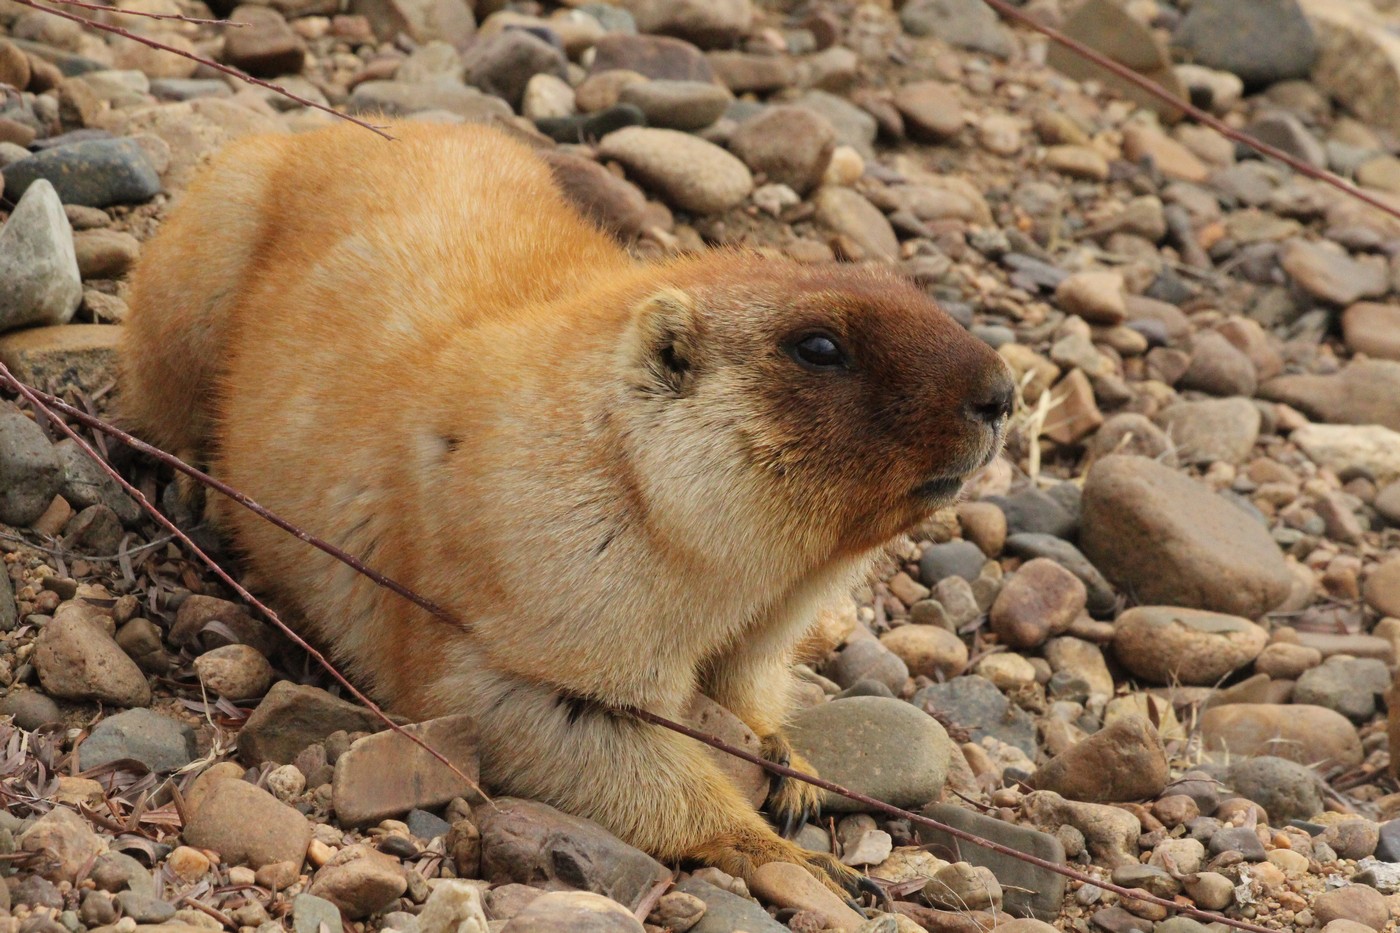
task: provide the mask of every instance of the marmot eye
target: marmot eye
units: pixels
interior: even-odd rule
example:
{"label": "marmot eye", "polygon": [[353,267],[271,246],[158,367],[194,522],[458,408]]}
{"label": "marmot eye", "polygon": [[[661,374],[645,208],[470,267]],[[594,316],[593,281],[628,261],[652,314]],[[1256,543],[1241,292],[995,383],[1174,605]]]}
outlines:
{"label": "marmot eye", "polygon": [[847,361],[846,357],[840,346],[830,337],[820,334],[814,334],[801,339],[791,348],[791,353],[798,362],[810,368],[827,369],[844,367]]}

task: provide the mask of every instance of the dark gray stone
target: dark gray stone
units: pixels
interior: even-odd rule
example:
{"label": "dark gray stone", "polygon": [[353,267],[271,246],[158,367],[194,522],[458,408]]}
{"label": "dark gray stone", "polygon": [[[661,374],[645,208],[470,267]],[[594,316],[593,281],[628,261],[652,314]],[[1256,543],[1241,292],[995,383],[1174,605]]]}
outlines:
{"label": "dark gray stone", "polygon": [[931,588],[945,577],[960,576],[970,582],[977,579],[987,559],[979,547],[970,541],[956,540],[933,545],[926,550],[920,559],[919,570],[921,583]]}
{"label": "dark gray stone", "polygon": [[1226,776],[1227,783],[1239,794],[1263,807],[1273,825],[1285,825],[1289,820],[1311,818],[1323,812],[1324,806],[1318,775],[1311,769],[1299,763],[1271,756],[1262,756],[1238,761],[1232,765]]}
{"label": "dark gray stone", "polygon": [[283,680],[275,684],[245,723],[239,735],[239,756],[250,765],[269,760],[280,764],[289,763],[307,746],[322,740],[334,732],[377,732],[384,727],[382,722],[369,710],[333,696],[325,691]]}
{"label": "dark gray stone", "polygon": [[1285,112],[1273,112],[1262,115],[1246,127],[1245,132],[1264,143],[1271,145],[1317,168],[1326,168],[1328,163],[1326,151],[1320,141],[1312,135],[1297,117]]}
{"label": "dark gray stone", "polygon": [[185,101],[210,97],[223,98],[232,96],[232,91],[225,81],[217,79],[201,79],[158,78],[150,80],[150,93],[158,99],[168,101]]}
{"label": "dark gray stone", "polygon": [[190,726],[144,708],[136,708],[108,717],[97,724],[79,749],[81,769],[87,770],[121,759],[135,759],[154,772],[171,772],[189,763],[196,753],[195,734]]}
{"label": "dark gray stone", "polygon": [[131,856],[119,851],[109,851],[97,857],[89,876],[99,889],[111,892],[128,891],[135,895],[154,898],[157,893],[157,885],[152,871]]}
{"label": "dark gray stone", "polygon": [[1358,723],[1367,721],[1376,712],[1378,695],[1383,694],[1390,688],[1390,678],[1386,663],[1378,659],[1335,656],[1329,658],[1321,665],[1304,672],[1299,678],[1294,690],[1292,702],[1322,706],[1336,711]]}
{"label": "dark gray stone", "polygon": [[969,731],[974,742],[988,735],[1020,749],[1033,759],[1036,754],[1036,730],[1033,718],[1026,712],[1013,704],[989,681],[977,675],[955,677],[946,683],[928,686],[917,692],[910,702],[923,709]]}
{"label": "dark gray stone", "polygon": [[1228,826],[1220,829],[1211,836],[1208,849],[1212,856],[1231,850],[1240,852],[1247,861],[1257,862],[1266,860],[1266,852],[1253,827],[1247,826],[1236,827]]}
{"label": "dark gray stone", "polygon": [[152,894],[140,892],[136,890],[127,890],[117,894],[117,901],[126,917],[130,917],[138,923],[153,924],[163,923],[172,919],[176,910],[173,905]]}
{"label": "dark gray stone", "polygon": [[[795,715],[786,731],[794,750],[808,760],[824,778],[898,807],[918,807],[939,797],[946,779],[951,755],[959,753],[938,721],[901,700],[878,697],[856,697],[812,706]],[[863,810],[862,804],[827,791],[822,802],[822,812],[850,812]]]}
{"label": "dark gray stone", "polygon": [[503,32],[475,42],[463,56],[467,83],[507,101],[515,111],[519,110],[526,84],[536,74],[550,74],[562,79],[567,76],[567,61],[563,51],[531,32],[521,29],[508,29]]}
{"label": "dark gray stone", "polygon": [[875,638],[861,638],[853,640],[838,653],[827,669],[827,676],[844,688],[849,687],[860,681],[878,681],[887,687],[892,695],[902,690],[909,676],[906,663]]}
{"label": "dark gray stone", "polygon": [[873,146],[878,130],[878,123],[874,116],[840,96],[823,91],[810,91],[797,99],[794,103],[812,110],[827,118],[836,130],[838,142],[856,149],[867,160],[873,159],[874,153]]}
{"label": "dark gray stone", "polygon": [[618,104],[593,113],[541,119],[535,122],[538,130],[558,142],[575,144],[595,141],[617,130],[630,126],[647,126],[647,120],[641,109],[631,104]]}
{"label": "dark gray stone", "polygon": [[597,20],[610,33],[619,33],[629,35],[636,35],[638,31],[636,21],[631,12],[623,8],[614,6],[608,3],[596,2],[582,5],[576,8]]}
{"label": "dark gray stone", "polygon": [[895,698],[894,692],[884,683],[878,680],[867,678],[863,678],[856,681],[835,696],[834,699],[841,699],[858,696],[875,696]]}
{"label": "dark gray stone", "polygon": [[1400,862],[1400,819],[1380,823],[1378,844],[1374,853],[1374,857],[1383,862]]}
{"label": "dark gray stone", "polygon": [[1197,0],[1172,35],[1172,44],[1184,50],[1195,63],[1234,73],[1252,88],[1292,78],[1307,78],[1319,50],[1317,38],[1296,0],[1254,0],[1244,3],[1233,0]]}
{"label": "dark gray stone", "polygon": [[12,586],[7,569],[0,567],[0,632],[7,632],[12,631],[16,628],[18,619],[18,610]]}
{"label": "dark gray stone", "polygon": [[1211,933],[1211,928],[1189,917],[1171,917],[1156,924],[1153,929],[1153,933]]}
{"label": "dark gray stone", "polygon": [[1028,559],[1043,557],[1053,560],[1080,579],[1085,585],[1087,593],[1086,607],[1093,616],[1100,617],[1111,614],[1116,607],[1117,595],[1112,586],[1075,545],[1051,534],[1031,532],[1024,532],[1008,536],[1004,547],[1008,553]]}
{"label": "dark gray stone", "polygon": [[61,461],[42,429],[33,421],[17,410],[0,411],[0,523],[24,528],[40,517],[48,507],[61,486],[63,475]]}
{"label": "dark gray stone", "polygon": [[419,809],[413,809],[407,815],[405,821],[411,834],[419,839],[430,840],[447,834],[451,828],[450,824],[445,820],[427,811]]}
{"label": "dark gray stone", "polygon": [[22,195],[34,181],[44,177],[52,184],[64,204],[104,208],[114,204],[145,202],[161,191],[160,180],[141,147],[129,138],[85,141],[44,151],[12,164],[3,170],[7,198]]}
{"label": "dark gray stone", "polygon": [[[996,876],[1004,892],[1003,906],[1007,912],[1017,916],[1029,916],[1048,921],[1057,916],[1062,907],[1067,882],[1064,876],[1008,856],[959,840],[947,832],[922,825],[916,825],[918,840],[934,855],[949,861],[964,861],[987,868]],[[950,804],[933,802],[922,811],[923,815],[947,825],[1057,864],[1066,865],[1065,849],[1059,839],[1046,833],[1009,823]]]}
{"label": "dark gray stone", "polygon": [[54,65],[68,78],[91,72],[109,70],[113,65],[74,53],[67,52],[41,42],[10,37],[9,42],[22,50]]}
{"label": "dark gray stone", "polygon": [[[993,496],[986,499],[1001,508],[1006,513],[1008,533],[1012,535],[1026,533],[1046,534],[1065,539],[1071,539],[1075,536],[1078,525],[1078,507],[1077,500],[1069,506],[1051,493],[1030,487],[1006,497]],[[1070,487],[1074,484],[1061,484]]]}
{"label": "dark gray stone", "polygon": [[124,525],[135,525],[144,513],[134,500],[87,454],[71,438],[66,438],[53,445],[63,465],[64,479],[60,493],[77,510],[100,504],[112,510]]}
{"label": "dark gray stone", "polygon": [[900,10],[900,19],[905,31],[916,36],[933,36],[953,45],[1006,58],[1013,52],[1014,45],[995,12],[980,0],[913,0]]}
{"label": "dark gray stone", "polygon": [[714,72],[709,62],[698,48],[683,40],[664,36],[613,34],[602,37],[594,46],[595,56],[590,68],[590,74],[619,69],[633,70],[655,80],[679,80],[714,81]]}

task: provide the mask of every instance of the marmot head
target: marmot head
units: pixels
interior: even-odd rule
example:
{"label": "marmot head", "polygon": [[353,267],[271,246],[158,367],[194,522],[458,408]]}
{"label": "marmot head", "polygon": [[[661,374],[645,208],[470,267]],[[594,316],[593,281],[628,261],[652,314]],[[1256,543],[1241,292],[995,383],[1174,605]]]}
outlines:
{"label": "marmot head", "polygon": [[831,557],[874,547],[907,530],[953,500],[965,481],[998,453],[1016,387],[1004,362],[911,284],[888,271],[842,266],[818,267],[725,254],[676,267],[666,283],[635,304],[627,353],[628,391],[644,401],[630,436],[646,440],[630,451],[645,495],[682,511],[675,516],[692,535],[702,528],[739,534],[761,516],[785,535],[800,535],[810,547]]}

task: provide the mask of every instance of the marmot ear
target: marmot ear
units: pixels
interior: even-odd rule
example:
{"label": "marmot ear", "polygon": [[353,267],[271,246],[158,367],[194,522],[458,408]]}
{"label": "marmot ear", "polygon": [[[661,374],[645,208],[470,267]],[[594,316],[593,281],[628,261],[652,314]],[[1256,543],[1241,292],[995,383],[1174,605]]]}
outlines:
{"label": "marmot ear", "polygon": [[693,297],[678,288],[666,288],[651,295],[638,306],[634,315],[636,341],[634,345],[638,361],[651,377],[673,394],[680,395],[692,384],[700,363],[698,321]]}

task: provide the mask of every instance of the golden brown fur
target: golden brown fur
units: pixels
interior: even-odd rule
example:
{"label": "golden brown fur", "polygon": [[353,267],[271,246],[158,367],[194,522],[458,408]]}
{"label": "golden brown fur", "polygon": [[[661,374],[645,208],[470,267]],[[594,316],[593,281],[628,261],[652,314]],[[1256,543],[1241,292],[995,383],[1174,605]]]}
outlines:
{"label": "golden brown fur", "polygon": [[[635,705],[676,718],[698,689],[735,712],[781,757],[792,651],[820,608],[849,590],[883,543],[923,519],[993,453],[1010,383],[999,358],[893,275],[844,267],[815,268],[724,252],[640,266],[564,201],[545,166],[524,147],[487,128],[396,125],[392,144],[353,126],[242,141],[224,150],[191,188],[147,250],[135,275],[123,355],[124,411],[153,442],[205,455],[215,475],[471,622],[466,636],[243,510],[213,497],[208,505],[256,573],[355,677],[396,710],[416,718],[470,711],[482,726],[484,779],[497,790],[535,797],[596,820],[661,859],[699,859],[743,876],[764,861],[784,858],[836,876],[846,870],[780,839],[691,740],[603,712],[604,705]],[[792,342],[815,330],[841,341],[853,360],[847,369],[814,371],[793,359]],[[790,785],[774,803],[791,816],[814,796]],[[926,495],[913,491],[933,478],[947,481]]]}

